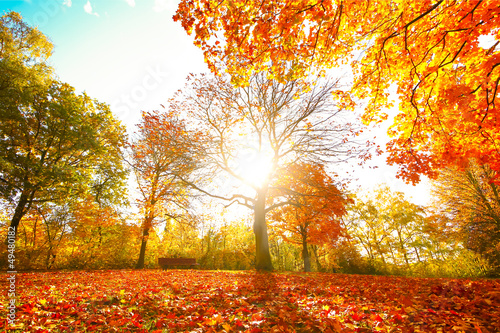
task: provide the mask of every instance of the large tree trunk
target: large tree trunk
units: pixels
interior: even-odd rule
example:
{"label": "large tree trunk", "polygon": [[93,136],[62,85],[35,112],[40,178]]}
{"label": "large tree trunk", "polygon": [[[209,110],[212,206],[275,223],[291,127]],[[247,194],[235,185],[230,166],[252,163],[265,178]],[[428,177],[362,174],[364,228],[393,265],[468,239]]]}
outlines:
{"label": "large tree trunk", "polygon": [[149,228],[145,228],[144,227],[143,232],[141,247],[139,257],[137,264],[135,268],[138,269],[142,269],[144,268],[145,256],[146,249],[149,233]]}
{"label": "large tree trunk", "polygon": [[312,249],[314,254],[317,268],[318,271],[322,272],[323,270],[323,268],[320,262],[317,251],[317,245],[312,245]]}
{"label": "large tree trunk", "polygon": [[141,246],[139,257],[136,267],[136,269],[144,269],[145,255],[147,243],[149,236],[149,231],[152,225],[153,220],[155,216],[152,216],[151,212],[148,212],[144,221],[143,228],[143,232]]}
{"label": "large tree trunk", "polygon": [[267,226],[265,218],[265,201],[267,189],[268,188],[257,191],[257,200],[254,209],[254,231],[256,243],[256,269],[259,270],[272,271],[273,269],[270,253],[267,229]]}
{"label": "large tree trunk", "polygon": [[302,255],[304,263],[304,272],[309,272],[311,271],[311,267],[310,256],[308,249],[306,237],[303,236],[302,239]]}
{"label": "large tree trunk", "polygon": [[27,212],[29,209],[34,194],[33,190],[31,194],[29,191],[23,191],[20,197],[10,223],[11,231],[12,229],[15,233],[15,238],[17,238],[17,229],[21,220]]}

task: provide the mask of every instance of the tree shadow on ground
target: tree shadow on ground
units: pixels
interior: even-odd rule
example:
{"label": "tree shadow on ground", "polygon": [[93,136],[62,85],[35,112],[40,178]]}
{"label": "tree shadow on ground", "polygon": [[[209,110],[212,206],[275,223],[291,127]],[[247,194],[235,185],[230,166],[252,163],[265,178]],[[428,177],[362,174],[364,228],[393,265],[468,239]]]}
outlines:
{"label": "tree shadow on ground", "polygon": [[242,286],[241,292],[247,296],[247,305],[249,312],[253,313],[250,323],[254,332],[334,332],[340,327],[336,321],[330,318],[320,318],[312,316],[306,305],[308,296],[308,284],[311,280],[300,277],[261,271],[257,271],[249,273],[243,274],[238,274],[238,285]]}

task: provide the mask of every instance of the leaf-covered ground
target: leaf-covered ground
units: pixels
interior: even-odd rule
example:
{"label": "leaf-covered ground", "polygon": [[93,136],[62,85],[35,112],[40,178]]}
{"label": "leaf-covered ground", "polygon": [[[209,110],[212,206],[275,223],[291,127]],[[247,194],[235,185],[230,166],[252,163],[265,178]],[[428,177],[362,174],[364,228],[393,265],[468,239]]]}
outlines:
{"label": "leaf-covered ground", "polygon": [[[16,284],[17,301],[16,324],[18,332],[280,332],[500,332],[500,280],[473,280],[430,279],[311,273],[307,274],[239,272],[188,270],[119,270],[34,273],[18,273]],[[0,313],[3,319],[0,329],[15,330],[7,325],[7,275],[2,274],[2,298]]]}

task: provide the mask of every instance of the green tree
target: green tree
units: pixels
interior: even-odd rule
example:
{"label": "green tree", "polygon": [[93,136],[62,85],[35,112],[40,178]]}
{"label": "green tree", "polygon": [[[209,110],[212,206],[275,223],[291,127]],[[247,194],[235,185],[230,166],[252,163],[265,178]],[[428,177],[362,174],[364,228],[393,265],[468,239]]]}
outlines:
{"label": "green tree", "polygon": [[107,105],[99,103],[85,95],[77,96],[69,85],[54,82],[43,94],[36,94],[31,102],[22,102],[17,107],[1,109],[0,114],[1,123],[0,132],[4,139],[0,141],[0,178],[2,182],[1,191],[3,197],[13,202],[16,208],[11,220],[11,227],[16,228],[25,214],[33,203],[50,202],[57,202],[68,196],[75,196],[87,191],[105,192],[106,184],[115,184],[110,189],[123,186],[125,174],[121,161],[121,150],[125,142],[125,130],[113,116]]}
{"label": "green tree", "polygon": [[45,35],[35,28],[32,28],[22,21],[22,17],[17,13],[13,12],[9,12],[0,18],[0,38],[1,42],[0,51],[0,95],[3,103],[9,103],[14,107],[23,98],[29,98],[35,91],[46,88],[50,82],[51,77],[53,70],[46,62],[52,53],[53,46]]}
{"label": "green tree", "polygon": [[34,203],[59,202],[70,196],[75,196],[88,191],[98,192],[105,197],[107,192],[120,189],[114,193],[124,193],[123,188],[126,173],[121,163],[121,149],[125,143],[125,129],[113,116],[108,106],[89,97],[85,94],[77,95],[70,85],[59,82],[53,78],[51,69],[44,61],[49,56],[52,46],[42,34],[24,24],[18,14],[8,13],[0,19],[2,44],[0,64],[0,195],[15,207],[10,224],[16,230],[22,218]]}
{"label": "green tree", "polygon": [[427,222],[423,208],[406,200],[402,192],[392,192],[388,186],[380,186],[365,200],[356,199],[356,204],[350,207],[350,213],[345,223],[351,237],[360,244],[369,257],[369,261],[373,264],[380,260],[384,269],[390,270],[390,266],[397,270],[401,269],[410,272],[413,264],[422,261],[420,251],[422,251],[422,238],[425,238],[425,233]]}

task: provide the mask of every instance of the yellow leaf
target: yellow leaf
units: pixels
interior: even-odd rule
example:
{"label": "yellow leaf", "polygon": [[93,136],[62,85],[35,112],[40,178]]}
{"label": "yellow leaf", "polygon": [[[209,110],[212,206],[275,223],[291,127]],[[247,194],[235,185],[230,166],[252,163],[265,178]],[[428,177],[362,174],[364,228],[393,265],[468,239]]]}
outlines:
{"label": "yellow leaf", "polygon": [[403,309],[406,311],[404,312],[408,313],[415,312],[415,309],[411,307],[407,307]]}
{"label": "yellow leaf", "polygon": [[205,322],[205,324],[212,326],[216,325],[217,323],[218,322],[214,319],[207,319]]}

